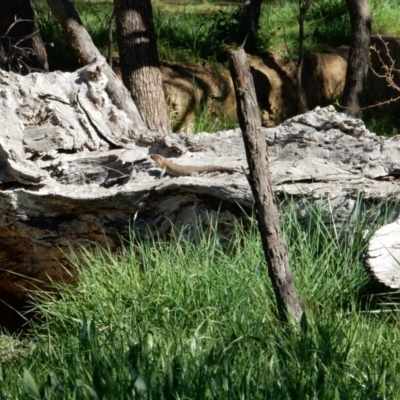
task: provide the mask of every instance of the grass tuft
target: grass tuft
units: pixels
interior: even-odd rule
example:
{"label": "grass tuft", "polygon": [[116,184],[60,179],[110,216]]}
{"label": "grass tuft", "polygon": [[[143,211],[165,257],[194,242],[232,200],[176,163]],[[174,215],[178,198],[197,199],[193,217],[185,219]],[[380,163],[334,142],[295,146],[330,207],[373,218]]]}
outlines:
{"label": "grass tuft", "polygon": [[[273,291],[267,273],[255,224],[247,231],[237,226],[227,251],[221,244],[215,231],[201,234],[196,244],[179,237],[172,241],[142,241],[133,237],[116,256],[101,248],[90,251],[84,250],[72,260],[81,277],[77,287],[54,283],[60,294],[39,293],[34,303],[42,324],[33,324],[29,338],[22,341],[29,350],[0,365],[0,395],[4,398],[124,398],[238,399],[379,398],[397,398],[400,390],[399,366],[396,345],[400,338],[397,330],[399,301],[395,294],[370,294],[371,283],[359,260],[367,245],[366,229],[374,225],[361,206],[355,208],[352,222],[339,227],[326,224],[324,209],[308,205],[305,209],[309,216],[306,223],[297,217],[295,204],[286,200],[282,205],[282,224],[289,247],[292,271],[306,311],[299,327],[288,326],[278,322]],[[378,207],[371,210],[377,226],[383,222],[384,214]]]}

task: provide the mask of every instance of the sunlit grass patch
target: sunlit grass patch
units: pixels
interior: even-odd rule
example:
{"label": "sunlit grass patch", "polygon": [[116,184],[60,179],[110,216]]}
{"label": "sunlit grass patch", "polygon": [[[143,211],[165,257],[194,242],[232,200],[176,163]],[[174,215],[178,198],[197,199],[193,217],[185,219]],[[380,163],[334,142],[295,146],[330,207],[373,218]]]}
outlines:
{"label": "sunlit grass patch", "polygon": [[397,328],[399,303],[397,294],[372,294],[370,280],[362,267],[361,256],[367,245],[366,229],[384,222],[385,210],[377,207],[366,212],[357,203],[350,223],[339,226],[326,224],[325,208],[308,205],[309,221],[297,217],[295,204],[288,200],[281,204],[282,226],[289,246],[292,271],[306,313],[299,327],[287,326],[277,320],[276,306],[256,227],[245,230],[238,225],[229,247],[222,246],[215,232],[200,235],[196,244],[180,238],[173,240],[142,241],[133,236],[117,256],[99,248],[91,252],[85,251],[73,261],[81,277],[77,286],[57,285],[60,295],[42,294],[35,305],[43,324],[32,326],[29,338],[23,340],[30,350],[0,367],[0,394],[6,398],[27,398],[27,393],[39,393],[42,398],[191,398],[219,399],[358,398],[397,398],[400,386],[398,351],[399,333]]}

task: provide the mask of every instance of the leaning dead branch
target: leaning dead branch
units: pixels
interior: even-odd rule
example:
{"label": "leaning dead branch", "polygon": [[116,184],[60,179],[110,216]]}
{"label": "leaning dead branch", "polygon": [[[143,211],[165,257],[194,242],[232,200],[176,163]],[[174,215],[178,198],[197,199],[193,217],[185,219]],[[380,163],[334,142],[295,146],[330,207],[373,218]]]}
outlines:
{"label": "leaning dead branch", "polygon": [[[376,70],[370,62],[371,71],[378,77],[386,80],[388,87],[393,89],[400,93],[400,87],[395,81],[395,73],[398,73],[400,77],[400,69],[396,69],[395,61],[391,55],[388,47],[388,43],[386,42],[379,36],[385,50],[385,54],[386,55],[382,56],[380,50],[377,49],[376,44],[370,47],[371,50],[378,58],[381,70],[383,70],[383,73]],[[378,103],[365,108],[370,108],[379,106],[397,101],[400,99],[400,94],[396,98],[392,98],[382,102]],[[386,60],[383,60],[385,56]]]}

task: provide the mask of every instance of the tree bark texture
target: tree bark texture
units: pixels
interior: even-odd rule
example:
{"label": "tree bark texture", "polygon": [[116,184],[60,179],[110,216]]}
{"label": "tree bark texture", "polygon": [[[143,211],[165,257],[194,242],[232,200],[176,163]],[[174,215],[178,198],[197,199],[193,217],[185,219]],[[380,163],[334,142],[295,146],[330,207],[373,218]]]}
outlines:
{"label": "tree bark texture", "polygon": [[250,184],[254,198],[257,218],[269,272],[276,296],[279,313],[282,319],[287,320],[289,314],[294,320],[299,321],[303,312],[299,300],[293,281],[289,265],[288,251],[280,227],[278,210],[272,186],[265,138],[261,132],[261,121],[252,77],[244,49],[233,51],[230,62],[230,67],[236,95],[238,117],[244,141],[246,156],[250,171]]}
{"label": "tree bark texture", "polygon": [[308,11],[312,4],[312,0],[307,0],[303,3],[299,0],[299,16],[298,20],[299,26],[299,35],[298,39],[299,43],[299,52],[296,72],[298,97],[298,113],[303,113],[309,110],[306,95],[303,87],[302,80],[302,75],[304,60],[304,24],[306,15]]}
{"label": "tree bark texture", "polygon": [[162,83],[162,77],[159,65],[151,2],[150,0],[114,0],[117,29],[117,37],[120,56],[122,75],[125,86],[129,89],[142,117],[149,129],[167,134],[172,132],[168,116]]}
{"label": "tree bark texture", "polygon": [[346,0],[349,11],[351,23],[351,40],[348,64],[345,85],[343,95],[343,103],[344,111],[349,115],[355,117],[360,118],[362,114],[361,106],[363,87],[368,72],[369,64],[369,52],[371,25],[370,14],[367,0]]}
{"label": "tree bark texture", "polygon": [[[46,0],[52,12],[68,36],[71,44],[76,53],[83,64],[90,64],[95,58],[100,59],[102,56],[97,48],[94,44],[88,32],[84,27],[80,18],[72,4],[69,0]],[[108,80],[106,90],[115,105],[119,108],[124,111],[135,121],[136,129],[138,133],[146,128],[144,123],[134,103],[128,90],[117,77],[109,66],[105,65],[103,71]]]}
{"label": "tree bark texture", "polygon": [[39,32],[31,0],[0,0],[0,65],[3,65],[5,70],[26,74],[35,71],[48,71],[47,53]]}
{"label": "tree bark texture", "polygon": [[247,41],[250,46],[251,47],[256,45],[257,34],[259,29],[259,21],[260,17],[262,0],[242,0],[242,21],[244,30],[248,33],[248,39]]}

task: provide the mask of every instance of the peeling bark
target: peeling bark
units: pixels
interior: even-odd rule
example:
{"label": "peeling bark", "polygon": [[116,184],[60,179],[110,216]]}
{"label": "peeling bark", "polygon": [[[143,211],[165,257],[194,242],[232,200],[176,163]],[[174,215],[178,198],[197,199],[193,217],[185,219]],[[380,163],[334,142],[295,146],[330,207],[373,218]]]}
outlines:
{"label": "peeling bark", "polygon": [[[87,64],[91,63],[95,60],[99,60],[103,58],[96,46],[94,44],[89,34],[83,25],[78,14],[69,0],[46,0],[52,12],[68,36],[70,42],[78,57],[83,64]],[[107,79],[107,92],[115,105],[129,115],[135,122],[137,134],[139,135],[146,127],[128,90],[117,77],[109,65],[105,65],[102,70]]]}

